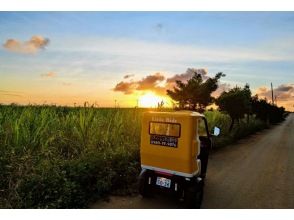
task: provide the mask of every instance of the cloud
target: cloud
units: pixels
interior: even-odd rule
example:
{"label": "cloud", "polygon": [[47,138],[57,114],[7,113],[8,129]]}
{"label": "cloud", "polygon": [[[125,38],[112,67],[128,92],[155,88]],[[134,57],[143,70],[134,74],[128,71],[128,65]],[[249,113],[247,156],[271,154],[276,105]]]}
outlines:
{"label": "cloud", "polygon": [[134,74],[128,74],[126,75],[122,78],[126,79],[130,78],[134,76]]}
{"label": "cloud", "polygon": [[[276,105],[277,103],[279,106],[283,106],[288,110],[293,111],[294,109],[294,83],[291,83],[287,84],[283,84],[278,86],[277,88],[273,89],[274,97]],[[268,99],[269,100],[273,99],[272,98],[272,94],[271,91],[268,87],[264,86],[262,86],[256,89],[256,93],[259,97]]]}
{"label": "cloud", "polygon": [[162,93],[163,88],[158,85],[159,83],[164,81],[166,79],[165,76],[160,73],[154,73],[156,74],[152,74],[145,77],[140,80],[134,81],[132,80],[128,82],[122,81],[117,84],[116,85],[113,90],[114,91],[122,92],[125,94],[131,94],[135,92],[136,91],[144,91],[151,90],[158,93]]}
{"label": "cloud", "polygon": [[154,28],[157,33],[161,33],[164,27],[162,23],[157,23]]}
{"label": "cloud", "polygon": [[[280,85],[276,88],[273,89],[274,97],[276,97],[278,101],[284,101],[293,100],[294,102],[294,84],[283,84],[281,85]],[[272,96],[271,90],[265,86],[261,86],[263,87],[259,87],[256,91],[256,94],[261,97],[271,100]]]}
{"label": "cloud", "polygon": [[256,94],[260,95],[264,95],[267,91],[269,91],[267,87],[266,86],[262,86],[256,89]]}
{"label": "cloud", "polygon": [[175,86],[176,80],[185,81],[189,80],[194,74],[195,73],[200,73],[204,80],[208,78],[207,74],[207,70],[205,69],[188,68],[185,73],[179,74],[177,74],[173,76],[168,78],[161,73],[155,73],[142,78],[141,80],[133,81],[133,80],[126,82],[128,81],[122,81],[117,84],[116,85],[113,90],[113,91],[122,92],[125,94],[131,94],[137,91],[151,91],[159,95],[166,95],[166,91],[167,89],[171,89]]}
{"label": "cloud", "polygon": [[280,85],[276,90],[276,91],[283,92],[287,92],[293,90],[293,86],[294,84],[290,85]]}
{"label": "cloud", "polygon": [[154,73],[156,74],[147,76],[141,80],[137,82],[138,86],[136,89],[139,90],[149,90],[154,88],[158,86],[156,85],[164,80],[165,80],[165,76],[164,76],[160,73]]}
{"label": "cloud", "polygon": [[41,77],[46,78],[52,78],[57,76],[57,74],[53,72],[49,72],[45,74],[41,74]]}
{"label": "cloud", "polygon": [[[227,45],[220,47],[216,47],[212,45],[204,45],[200,44],[192,45],[188,45],[176,43],[168,43],[139,40],[132,40],[124,38],[110,38],[96,37],[95,39],[91,38],[85,39],[74,40],[75,47],[71,47],[73,42],[56,42],[55,50],[70,51],[77,51],[96,52],[121,58],[125,62],[129,63],[133,58],[137,62],[143,60],[154,63],[155,61],[159,64],[166,63],[173,65],[183,62],[202,62],[211,62],[215,63],[222,62],[244,61],[248,62],[253,61],[293,61],[293,49],[290,54],[283,49],[279,49],[279,43],[276,44],[278,48],[272,49],[271,45],[272,42],[263,44],[255,47],[244,47],[233,45]],[[84,44],[85,40],[91,42],[91,44]],[[289,43],[289,49],[293,48]],[[139,65],[143,65],[141,61]]]}
{"label": "cloud", "polygon": [[46,47],[49,43],[49,39],[41,36],[35,35],[34,37],[33,35],[29,41],[22,42],[18,40],[14,39],[8,39],[3,45],[4,48],[9,51],[12,52],[24,54],[35,54]]}
{"label": "cloud", "polygon": [[137,86],[136,83],[137,82],[124,82],[122,81],[118,83],[113,90],[113,91],[122,92],[125,94],[131,94],[135,91]]}
{"label": "cloud", "polygon": [[[167,89],[171,89],[175,86],[175,82],[178,80],[185,82],[192,78],[195,73],[200,74],[202,78],[204,81],[208,79],[209,78],[207,69],[203,68],[188,68],[185,73],[179,74],[177,74],[169,78],[167,78],[166,83],[167,81],[167,86],[166,84]],[[226,83],[219,83],[218,88],[217,90],[212,93],[212,96],[216,98],[217,97],[223,92],[226,91],[231,88],[230,84]]]}
{"label": "cloud", "polygon": [[167,79],[167,83],[174,83],[178,80],[185,82],[193,77],[194,73],[200,74],[204,80],[208,79],[207,72],[207,70],[202,68],[200,69],[192,68],[188,68],[185,73],[179,74],[177,74]]}
{"label": "cloud", "polygon": [[220,96],[221,94],[222,93],[229,90],[230,88],[231,90],[231,85],[227,83],[219,83],[217,90],[215,91],[211,94],[212,96],[212,97],[216,98]]}

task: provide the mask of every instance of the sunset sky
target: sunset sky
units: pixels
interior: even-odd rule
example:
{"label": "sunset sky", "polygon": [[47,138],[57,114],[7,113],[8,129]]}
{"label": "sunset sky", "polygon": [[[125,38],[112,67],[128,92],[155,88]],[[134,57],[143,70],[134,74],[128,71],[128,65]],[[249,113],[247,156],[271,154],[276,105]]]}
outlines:
{"label": "sunset sky", "polygon": [[228,88],[249,84],[254,94],[258,93],[260,97],[270,98],[270,85],[272,81],[278,105],[282,105],[294,112],[294,12],[228,12],[224,13],[212,12],[48,12],[0,12],[0,103],[43,104],[80,105],[86,101],[107,107],[112,107],[116,104],[122,107],[135,107],[138,101],[143,106],[153,96],[168,102],[165,98],[165,90],[172,87],[176,79],[187,80],[195,70],[206,76],[214,76],[218,71],[227,74],[221,81],[220,88],[215,95]]}

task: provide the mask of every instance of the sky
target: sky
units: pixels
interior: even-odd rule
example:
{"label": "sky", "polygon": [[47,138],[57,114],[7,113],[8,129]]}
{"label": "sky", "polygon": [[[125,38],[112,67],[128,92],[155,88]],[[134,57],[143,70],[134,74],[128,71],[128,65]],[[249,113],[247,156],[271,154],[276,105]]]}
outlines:
{"label": "sky", "polygon": [[215,93],[216,97],[222,91],[237,86],[243,87],[248,82],[253,93],[271,99],[270,84],[273,83],[277,104],[294,112],[294,12],[0,12],[0,103],[78,105],[82,105],[85,101],[99,106],[112,107],[116,105],[123,107],[133,107],[157,96],[158,100],[163,99],[167,102],[165,90],[172,88],[176,79],[187,80],[193,72],[198,71],[206,77],[212,77],[219,71],[227,75],[221,79],[220,89]]}

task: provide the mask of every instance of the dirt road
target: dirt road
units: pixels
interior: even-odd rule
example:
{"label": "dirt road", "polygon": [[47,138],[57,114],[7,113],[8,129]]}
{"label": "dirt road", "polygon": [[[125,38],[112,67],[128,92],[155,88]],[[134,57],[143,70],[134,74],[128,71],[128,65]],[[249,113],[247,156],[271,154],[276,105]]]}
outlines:
{"label": "dirt road", "polygon": [[[201,208],[294,208],[294,114],[291,114],[282,124],[278,125],[273,128],[252,136],[245,140],[241,140],[238,144],[229,146],[213,153],[210,157],[209,162],[203,203]],[[150,199],[144,199],[140,196],[132,197],[111,197],[109,202],[100,202],[93,205],[92,208],[183,208],[180,203],[162,196],[156,196]]]}

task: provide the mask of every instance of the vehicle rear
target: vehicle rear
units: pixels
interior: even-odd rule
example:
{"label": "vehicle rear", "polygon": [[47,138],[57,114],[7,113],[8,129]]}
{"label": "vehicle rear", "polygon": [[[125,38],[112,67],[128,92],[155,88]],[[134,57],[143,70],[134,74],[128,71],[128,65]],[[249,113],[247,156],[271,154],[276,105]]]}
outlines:
{"label": "vehicle rear", "polygon": [[143,196],[147,197],[155,191],[167,192],[177,196],[182,197],[186,189],[190,186],[201,185],[203,181],[199,177],[201,170],[201,163],[198,157],[200,153],[200,143],[198,135],[198,120],[203,117],[200,113],[185,111],[181,111],[179,112],[147,112],[143,114],[142,122],[140,155],[141,157],[141,165],[142,171],[140,175],[140,192]]}

